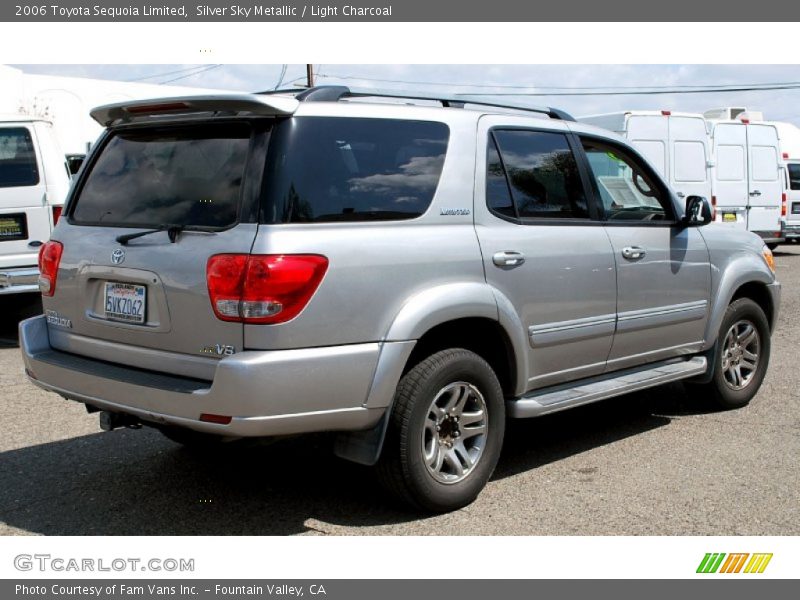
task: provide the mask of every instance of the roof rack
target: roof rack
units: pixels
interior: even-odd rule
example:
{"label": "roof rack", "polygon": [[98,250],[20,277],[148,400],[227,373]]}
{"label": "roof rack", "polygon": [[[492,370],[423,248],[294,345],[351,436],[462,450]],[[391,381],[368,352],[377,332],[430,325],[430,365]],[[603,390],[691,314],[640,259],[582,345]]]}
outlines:
{"label": "roof rack", "polygon": [[294,89],[287,89],[256,92],[256,94],[270,95],[275,94],[293,94],[296,100],[303,102],[337,102],[343,99],[352,98],[366,98],[370,97],[433,101],[441,103],[442,107],[455,108],[464,108],[467,104],[487,107],[508,109],[543,114],[551,118],[566,121],[576,121],[571,115],[561,110],[549,107],[541,107],[512,103],[486,101],[483,96],[477,97],[468,95],[444,96],[435,94],[413,93],[403,93],[398,91],[376,90],[368,89],[358,90],[343,86],[317,86],[298,91]]}

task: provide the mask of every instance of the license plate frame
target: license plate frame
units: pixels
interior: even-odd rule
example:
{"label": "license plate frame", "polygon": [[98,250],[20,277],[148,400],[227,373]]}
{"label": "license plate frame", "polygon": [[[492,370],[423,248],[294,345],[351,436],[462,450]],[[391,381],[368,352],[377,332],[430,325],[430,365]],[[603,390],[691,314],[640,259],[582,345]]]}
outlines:
{"label": "license plate frame", "polygon": [[104,318],[109,321],[137,325],[143,325],[146,321],[147,295],[147,287],[139,284],[107,281],[104,286],[103,300]]}

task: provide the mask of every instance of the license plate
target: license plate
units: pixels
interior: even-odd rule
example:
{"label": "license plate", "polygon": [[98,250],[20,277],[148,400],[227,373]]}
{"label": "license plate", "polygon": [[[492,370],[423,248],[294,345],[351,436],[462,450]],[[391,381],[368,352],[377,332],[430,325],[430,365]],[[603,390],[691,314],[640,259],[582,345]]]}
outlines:
{"label": "license plate", "polygon": [[109,320],[133,323],[144,323],[146,303],[146,287],[141,285],[111,282],[105,282],[105,317]]}
{"label": "license plate", "polygon": [[800,202],[796,202],[792,204],[792,208],[791,213],[794,214],[800,214]]}
{"label": "license plate", "polygon": [[7,241],[23,240],[27,239],[27,227],[26,216],[23,212],[19,214],[10,214],[0,215],[0,242]]}
{"label": "license plate", "polygon": [[737,220],[737,214],[735,213],[727,212],[723,212],[722,217],[722,221],[725,222],[736,222]]}

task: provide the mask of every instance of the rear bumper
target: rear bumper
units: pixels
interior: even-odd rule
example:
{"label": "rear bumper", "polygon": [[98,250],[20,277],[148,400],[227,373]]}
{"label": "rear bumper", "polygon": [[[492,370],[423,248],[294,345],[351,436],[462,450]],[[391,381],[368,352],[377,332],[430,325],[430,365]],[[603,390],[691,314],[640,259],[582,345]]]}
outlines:
{"label": "rear bumper", "polygon": [[[51,347],[46,319],[41,316],[20,323],[20,344],[28,377],[37,386],[71,399],[105,410],[133,415],[145,423],[181,426],[200,431],[235,437],[273,436],[320,431],[350,431],[368,429],[376,424],[387,408],[367,403],[382,347],[377,343],[280,351],[246,351],[220,360],[212,382],[133,369],[60,351]],[[233,417],[229,424],[208,423],[200,420],[201,413]]]}
{"label": "rear bumper", "polygon": [[39,292],[38,282],[39,274],[38,268],[32,267],[20,268],[0,269],[0,295],[15,293]]}

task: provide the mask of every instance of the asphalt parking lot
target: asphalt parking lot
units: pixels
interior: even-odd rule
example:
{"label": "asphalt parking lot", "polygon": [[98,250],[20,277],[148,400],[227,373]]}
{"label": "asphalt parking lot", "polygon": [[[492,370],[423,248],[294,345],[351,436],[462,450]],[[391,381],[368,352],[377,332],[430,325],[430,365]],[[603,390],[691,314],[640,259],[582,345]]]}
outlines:
{"label": "asphalt parking lot", "polygon": [[327,436],[293,439],[269,446],[229,450],[213,456],[193,455],[150,429],[100,432],[96,418],[79,405],[40,390],[25,380],[15,330],[20,316],[35,310],[30,298],[0,298],[0,535],[193,535],[373,534],[458,535],[465,534],[534,535],[800,535],[800,431],[798,349],[800,331],[800,245],[780,247],[775,256],[784,291],[780,319],[773,341],[771,364],[763,388],[747,409],[717,413],[691,397],[679,383],[539,419],[512,423],[497,471],[485,491],[473,505],[451,514],[429,517],[398,508],[380,491],[369,470],[332,457]]}

